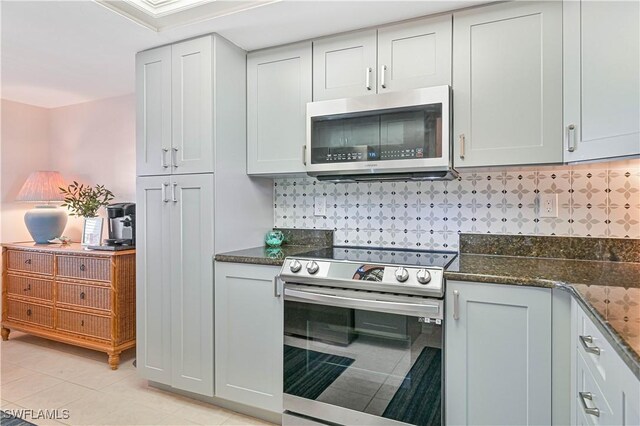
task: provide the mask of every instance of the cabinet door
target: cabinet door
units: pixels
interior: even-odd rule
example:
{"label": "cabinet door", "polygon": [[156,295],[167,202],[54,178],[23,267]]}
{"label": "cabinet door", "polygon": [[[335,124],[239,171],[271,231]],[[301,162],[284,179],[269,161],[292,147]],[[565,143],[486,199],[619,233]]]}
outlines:
{"label": "cabinet door", "polygon": [[172,386],[202,395],[212,396],[214,375],[213,366],[213,242],[214,194],[212,174],[172,176],[171,192],[171,262],[172,266],[171,293]]}
{"label": "cabinet door", "polygon": [[172,45],[172,127],[172,168],[174,174],[199,173],[213,172],[214,157],[213,140],[213,111],[212,38],[208,36]]}
{"label": "cabinet door", "polygon": [[445,15],[434,18],[430,18],[382,28],[378,30],[378,92],[403,90],[442,85],[451,85],[452,15]]}
{"label": "cabinet door", "polygon": [[157,177],[137,177],[136,192],[137,213],[136,228],[136,287],[137,369],[140,375],[147,379],[171,386],[171,349],[172,343],[171,326],[171,254],[169,189],[170,183],[170,176],[161,176]]}
{"label": "cabinet door", "polygon": [[565,161],[574,161],[596,159],[640,154],[640,1],[573,1],[563,2],[564,12],[564,75]]}
{"label": "cabinet door", "polygon": [[312,101],[312,54],[311,41],[249,54],[247,61],[247,125],[247,151],[248,155],[247,174],[256,174],[305,173],[303,161],[303,148],[306,138],[306,103]]}
{"label": "cabinet door", "polygon": [[375,93],[376,84],[376,30],[366,30],[323,39],[313,42],[313,97],[314,101],[352,97]]}
{"label": "cabinet door", "polygon": [[538,425],[551,423],[551,289],[448,281],[446,291],[445,349],[446,362],[445,369],[446,379],[445,394],[447,424]]}
{"label": "cabinet door", "polygon": [[136,168],[137,175],[157,175],[170,173],[171,128],[171,46],[165,46],[159,48],[138,53],[136,57]]}
{"label": "cabinet door", "polygon": [[454,14],[453,73],[455,167],[551,163],[562,162],[562,22],[562,2],[510,2],[466,11]]}
{"label": "cabinet door", "polygon": [[283,306],[282,297],[276,294],[274,278],[279,272],[279,268],[271,266],[251,265],[216,262],[216,288],[215,292],[216,308],[215,314],[216,356],[216,396],[233,401],[278,413],[282,413],[283,373]]}

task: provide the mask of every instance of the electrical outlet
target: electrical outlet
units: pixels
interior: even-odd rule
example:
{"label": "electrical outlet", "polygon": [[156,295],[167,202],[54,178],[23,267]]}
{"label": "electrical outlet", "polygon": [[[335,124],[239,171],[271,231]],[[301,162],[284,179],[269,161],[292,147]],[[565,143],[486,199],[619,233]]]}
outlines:
{"label": "electrical outlet", "polygon": [[317,216],[326,216],[326,197],[324,196],[316,196],[314,199],[314,215]]}
{"label": "electrical outlet", "polygon": [[539,217],[544,218],[554,218],[558,217],[558,193],[544,193],[540,195],[539,210]]}

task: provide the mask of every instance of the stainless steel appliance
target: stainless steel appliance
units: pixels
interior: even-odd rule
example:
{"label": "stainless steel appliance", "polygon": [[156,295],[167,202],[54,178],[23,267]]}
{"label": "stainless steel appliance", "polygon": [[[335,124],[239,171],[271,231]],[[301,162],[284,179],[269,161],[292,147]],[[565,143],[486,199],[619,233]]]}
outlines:
{"label": "stainless steel appliance", "polygon": [[135,203],[117,203],[106,206],[108,229],[108,238],[104,240],[104,244],[99,246],[89,246],[90,249],[99,250],[106,250],[113,251],[130,249],[135,247],[135,216],[136,208]]}
{"label": "stainless steel appliance", "polygon": [[443,417],[443,299],[445,286],[444,269],[457,257],[454,252],[394,251],[338,247],[286,258],[279,277],[283,284],[285,320],[284,331],[284,425],[314,424],[363,425],[441,425]]}
{"label": "stainless steel appliance", "polygon": [[307,103],[307,138],[304,155],[308,174],[322,180],[345,180],[452,179],[458,176],[453,168],[451,142],[451,91],[449,85],[412,90],[317,102]]}

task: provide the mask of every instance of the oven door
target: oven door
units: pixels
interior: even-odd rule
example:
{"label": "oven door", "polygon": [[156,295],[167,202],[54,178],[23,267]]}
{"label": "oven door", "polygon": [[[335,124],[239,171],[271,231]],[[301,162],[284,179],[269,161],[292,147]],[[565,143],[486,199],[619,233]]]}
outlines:
{"label": "oven door", "polygon": [[442,425],[443,335],[442,331],[443,305],[441,300],[410,296],[391,295],[353,290],[344,290],[286,283],[284,293],[285,302],[284,351],[284,411],[333,424],[348,425],[389,425],[400,424],[423,425]]}
{"label": "oven door", "polygon": [[317,102],[307,104],[307,137],[306,158],[307,172],[312,175],[332,175],[370,173],[398,173],[439,171],[448,170],[452,165],[450,154],[450,89],[447,85],[415,90]]}

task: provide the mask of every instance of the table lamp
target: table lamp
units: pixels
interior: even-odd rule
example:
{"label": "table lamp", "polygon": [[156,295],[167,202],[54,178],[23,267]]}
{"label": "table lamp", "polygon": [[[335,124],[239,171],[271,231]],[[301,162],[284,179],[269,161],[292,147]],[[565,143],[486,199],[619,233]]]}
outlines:
{"label": "table lamp", "polygon": [[32,209],[26,212],[24,218],[25,224],[35,243],[40,244],[48,244],[50,240],[61,236],[67,222],[68,217],[66,212],[60,209],[56,205],[48,203],[55,202],[60,202],[64,200],[64,196],[60,191],[59,187],[66,187],[66,183],[58,171],[37,171],[30,174],[17,196],[16,201],[31,202],[39,203]]}

